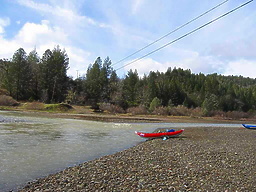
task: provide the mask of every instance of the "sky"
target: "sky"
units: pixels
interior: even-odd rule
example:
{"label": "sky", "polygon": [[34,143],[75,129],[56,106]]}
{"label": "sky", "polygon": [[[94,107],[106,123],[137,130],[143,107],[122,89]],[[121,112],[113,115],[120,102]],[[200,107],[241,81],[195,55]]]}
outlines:
{"label": "sky", "polygon": [[149,47],[119,63],[116,63],[122,59],[156,40],[224,1],[224,0],[118,0],[0,0],[0,59],[10,59],[18,48],[24,48],[27,54],[36,48],[40,58],[47,49],[53,49],[58,45],[66,52],[69,58],[69,66],[68,75],[74,78],[85,74],[89,65],[94,63],[98,56],[104,61],[107,56],[111,59],[113,66],[119,77],[124,77],[130,69],[137,70],[140,76],[146,75],[151,71],[157,71],[164,72],[170,67],[189,69],[194,73],[233,75],[256,78],[256,0],[244,7],[176,42],[132,64],[127,64],[178,38],[248,1],[249,0],[229,0],[218,8]]}

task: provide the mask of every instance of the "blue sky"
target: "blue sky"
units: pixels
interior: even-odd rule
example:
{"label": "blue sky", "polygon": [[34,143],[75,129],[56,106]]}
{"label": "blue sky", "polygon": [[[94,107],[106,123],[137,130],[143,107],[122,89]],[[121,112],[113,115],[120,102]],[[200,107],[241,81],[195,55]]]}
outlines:
{"label": "blue sky", "polygon": [[[144,0],[37,0],[0,0],[0,58],[11,58],[14,52],[21,47],[28,53],[36,47],[40,58],[46,49],[52,49],[57,45],[66,50],[70,60],[70,68],[67,75],[77,77],[77,70],[80,75],[85,74],[88,66],[99,56],[104,60],[108,55],[113,64],[136,51],[220,3],[224,0]],[[151,71],[166,71],[168,67],[179,67],[190,70],[194,73],[216,73],[226,75],[239,75],[256,78],[256,1],[253,2],[216,22],[177,42],[161,50],[117,71],[119,76],[123,77],[129,69],[137,69],[140,75],[147,74]],[[148,53],[223,14],[247,1],[245,0],[231,0],[210,13],[128,59],[113,66],[115,70]]]}

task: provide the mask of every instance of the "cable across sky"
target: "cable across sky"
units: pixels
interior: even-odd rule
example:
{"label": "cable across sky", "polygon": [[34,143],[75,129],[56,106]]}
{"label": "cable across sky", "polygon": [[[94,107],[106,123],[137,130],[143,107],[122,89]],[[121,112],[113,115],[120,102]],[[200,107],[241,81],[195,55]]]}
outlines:
{"label": "cable across sky", "polygon": [[210,12],[224,4],[230,0],[226,0],[224,1],[210,9],[203,13],[191,20],[180,26],[173,30],[161,37],[149,44],[145,46],[131,54],[120,60],[113,64],[111,65],[113,66],[119,63],[136,54],[147,48],[152,45],[168,36],[177,31],[193,22]]}
{"label": "cable across sky", "polygon": [[120,70],[121,69],[138,61],[158,51],[176,42],[180,40],[205,27],[211,24],[228,15],[241,8],[254,1],[255,0],[250,0],[233,9],[218,17],[193,30],[168,43],[150,52],[145,55],[138,58],[133,61],[130,62],[126,64],[121,67],[117,68],[116,71]]}

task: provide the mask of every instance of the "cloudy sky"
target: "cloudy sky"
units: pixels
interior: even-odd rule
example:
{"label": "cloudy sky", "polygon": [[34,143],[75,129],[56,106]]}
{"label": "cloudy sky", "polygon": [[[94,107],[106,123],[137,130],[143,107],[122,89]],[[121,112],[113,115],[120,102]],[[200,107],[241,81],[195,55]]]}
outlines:
{"label": "cloudy sky", "polygon": [[124,61],[116,64],[120,60],[131,54],[215,6],[225,0],[0,0],[0,58],[11,58],[15,51],[21,47],[28,53],[36,48],[40,58],[46,49],[52,49],[57,45],[66,50],[70,60],[70,68],[67,74],[76,77],[77,72],[81,75],[85,73],[89,64],[93,63],[99,55],[103,60],[109,56],[119,76],[123,77],[129,69],[137,69],[140,75],[146,74],[150,71],[165,71],[169,67],[179,67],[190,70],[194,73],[216,73],[226,75],[239,75],[256,78],[256,1],[255,1],[210,25],[174,43],[169,46],[134,63],[122,68],[126,64],[174,40],[196,28],[244,3],[249,0],[230,0],[217,9],[158,42]]}

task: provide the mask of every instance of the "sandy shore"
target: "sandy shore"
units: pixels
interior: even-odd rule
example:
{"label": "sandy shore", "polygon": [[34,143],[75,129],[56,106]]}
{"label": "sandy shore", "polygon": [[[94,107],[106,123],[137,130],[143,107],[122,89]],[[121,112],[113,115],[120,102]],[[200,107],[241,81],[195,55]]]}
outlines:
{"label": "sandy shore", "polygon": [[178,138],[172,138],[165,141],[158,139],[142,142],[138,145],[132,148],[117,153],[113,155],[105,156],[95,160],[87,162],[75,167],[68,168],[58,173],[38,180],[25,186],[21,191],[106,191],[244,191],[256,191],[256,131],[239,128],[189,128],[184,131],[182,136]]}

